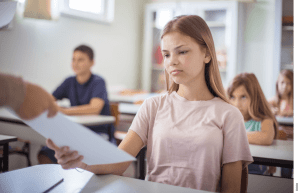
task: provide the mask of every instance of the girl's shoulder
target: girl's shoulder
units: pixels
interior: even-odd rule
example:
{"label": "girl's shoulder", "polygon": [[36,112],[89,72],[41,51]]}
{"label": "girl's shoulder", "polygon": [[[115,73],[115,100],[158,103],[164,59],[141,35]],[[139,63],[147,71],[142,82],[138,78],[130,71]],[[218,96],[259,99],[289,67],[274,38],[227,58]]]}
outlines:
{"label": "girl's shoulder", "polygon": [[163,101],[167,100],[169,96],[170,95],[166,92],[167,93],[155,94],[145,99],[143,104],[154,105],[160,104]]}

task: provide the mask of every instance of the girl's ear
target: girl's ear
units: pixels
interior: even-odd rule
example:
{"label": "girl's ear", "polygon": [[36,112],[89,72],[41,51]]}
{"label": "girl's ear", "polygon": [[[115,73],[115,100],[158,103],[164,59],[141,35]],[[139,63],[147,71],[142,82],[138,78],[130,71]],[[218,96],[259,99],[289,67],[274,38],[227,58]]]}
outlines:
{"label": "girl's ear", "polygon": [[206,54],[204,60],[204,61],[206,64],[210,62],[211,60],[211,56],[208,50],[206,48]]}

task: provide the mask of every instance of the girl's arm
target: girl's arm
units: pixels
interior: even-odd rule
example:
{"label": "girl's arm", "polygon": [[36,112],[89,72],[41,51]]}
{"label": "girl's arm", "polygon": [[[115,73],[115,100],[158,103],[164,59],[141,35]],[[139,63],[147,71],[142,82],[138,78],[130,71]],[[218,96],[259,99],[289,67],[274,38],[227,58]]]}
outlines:
{"label": "girl's arm", "polygon": [[[46,143],[49,148],[54,150],[55,152],[55,156],[58,162],[62,167],[63,169],[80,168],[87,170],[96,174],[111,174],[122,175],[125,170],[127,169],[131,162],[132,161],[112,164],[98,165],[87,165],[86,163],[82,162],[83,156],[78,155],[78,151],[69,151],[69,147],[59,147],[54,144],[50,139],[47,139]],[[144,145],[143,142],[139,136],[134,131],[130,130],[129,129],[128,133],[124,139],[121,143],[118,148],[119,148],[128,153],[134,157],[135,157]]]}
{"label": "girl's arm", "polygon": [[264,119],[261,124],[261,131],[247,132],[248,141],[250,144],[265,145],[271,145],[273,141],[275,135],[274,124],[272,119]]}
{"label": "girl's arm", "polygon": [[277,115],[279,111],[279,109],[276,103],[275,97],[271,98],[273,99],[268,100],[268,102],[270,105],[270,107],[272,111],[275,115]]}
{"label": "girl's arm", "polygon": [[224,165],[222,169],[221,190],[221,193],[240,193],[241,187],[242,168],[242,161],[236,161],[238,162],[233,162],[225,164]]}

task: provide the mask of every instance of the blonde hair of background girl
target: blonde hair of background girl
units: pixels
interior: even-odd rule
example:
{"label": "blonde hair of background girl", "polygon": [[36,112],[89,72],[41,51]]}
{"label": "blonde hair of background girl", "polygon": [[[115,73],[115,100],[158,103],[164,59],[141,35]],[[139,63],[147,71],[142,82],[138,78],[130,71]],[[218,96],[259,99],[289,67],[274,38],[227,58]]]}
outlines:
{"label": "blonde hair of background girl", "polygon": [[249,95],[250,99],[250,105],[248,109],[248,112],[251,118],[256,121],[261,121],[265,119],[272,119],[274,126],[275,132],[274,139],[276,138],[278,129],[278,124],[276,119],[270,107],[268,102],[265,97],[258,81],[256,77],[253,73],[241,73],[236,76],[228,87],[227,92],[229,98],[232,97],[234,90],[240,86],[244,86],[244,87]]}
{"label": "blonde hair of background girl", "polygon": [[[225,102],[230,103],[225,93],[220,74],[216,56],[213,38],[209,28],[205,21],[201,17],[194,15],[183,15],[177,17],[168,23],[165,27],[162,32],[161,39],[168,33],[173,32],[178,32],[182,34],[190,37],[194,39],[199,45],[201,49],[207,49],[211,57],[210,63],[205,64],[205,78],[206,84],[209,90],[215,97],[219,97],[225,101]],[[165,75],[167,87],[169,94],[175,91],[177,92],[179,88],[179,84],[177,84],[170,78],[168,74],[165,69]]]}

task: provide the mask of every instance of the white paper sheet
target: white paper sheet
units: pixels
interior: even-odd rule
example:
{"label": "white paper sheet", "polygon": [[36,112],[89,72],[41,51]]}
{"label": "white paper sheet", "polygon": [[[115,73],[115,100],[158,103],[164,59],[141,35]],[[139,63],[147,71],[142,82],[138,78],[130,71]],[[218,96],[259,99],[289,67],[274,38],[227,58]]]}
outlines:
{"label": "white paper sheet", "polygon": [[84,156],[83,162],[87,163],[88,165],[116,163],[135,160],[135,158],[127,153],[117,148],[118,147],[105,140],[100,136],[89,129],[70,120],[66,118],[63,114],[59,113],[53,118],[47,118],[47,111],[40,115],[40,116],[33,120],[28,121],[22,120],[33,129],[45,137],[50,139],[56,144],[60,147],[63,146],[69,146],[71,150],[77,150],[79,154]]}
{"label": "white paper sheet", "polygon": [[9,24],[12,20],[14,16],[16,10],[17,2],[15,1],[13,1],[8,2],[0,2],[0,28],[1,28]]}

